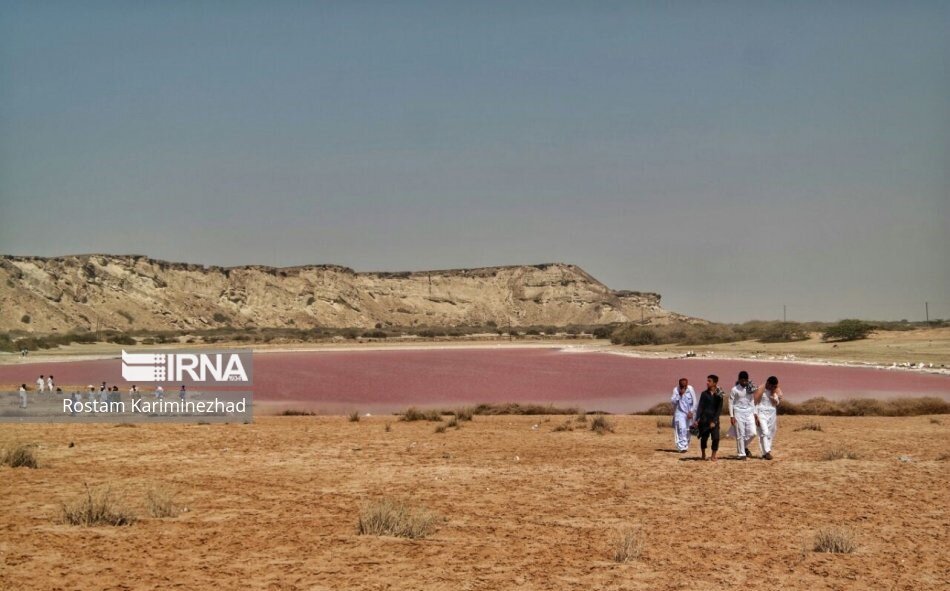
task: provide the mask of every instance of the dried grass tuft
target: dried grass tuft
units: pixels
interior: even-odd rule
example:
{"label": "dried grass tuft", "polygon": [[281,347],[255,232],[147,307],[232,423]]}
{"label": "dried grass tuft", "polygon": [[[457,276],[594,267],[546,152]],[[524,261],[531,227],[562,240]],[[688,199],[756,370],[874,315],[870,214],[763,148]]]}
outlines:
{"label": "dried grass tuft", "polygon": [[607,433],[613,433],[615,430],[614,424],[604,415],[596,415],[590,425],[590,430],[599,434],[600,435],[604,435]]}
{"label": "dried grass tuft", "polygon": [[835,553],[853,553],[857,547],[853,534],[848,530],[840,528],[831,527],[818,530],[816,534],[813,546],[814,552]]}
{"label": "dried grass tuft", "polygon": [[638,530],[629,527],[621,529],[617,532],[613,547],[612,558],[614,562],[625,564],[637,559],[641,556],[643,549],[644,543],[643,539]]}
{"label": "dried grass tuft", "polygon": [[393,536],[414,539],[425,538],[434,531],[440,519],[436,514],[424,508],[411,506],[404,502],[391,498],[386,497],[365,504],[361,506],[357,529],[359,535]]}
{"label": "dried grass tuft", "polygon": [[98,526],[102,525],[117,526],[131,525],[136,522],[136,517],[116,501],[108,488],[94,491],[85,484],[85,493],[74,501],[62,504],[62,520],[65,524],[80,526]]}
{"label": "dried grass tuft", "polygon": [[0,464],[15,468],[24,467],[34,469],[38,468],[39,463],[34,452],[34,445],[18,443],[5,450],[0,460]]}

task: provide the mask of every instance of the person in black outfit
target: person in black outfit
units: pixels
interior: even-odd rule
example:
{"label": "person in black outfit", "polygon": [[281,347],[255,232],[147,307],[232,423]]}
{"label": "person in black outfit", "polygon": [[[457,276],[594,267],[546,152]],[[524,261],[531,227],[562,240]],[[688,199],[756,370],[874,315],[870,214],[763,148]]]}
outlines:
{"label": "person in black outfit", "polygon": [[716,462],[720,438],[720,416],[723,408],[724,394],[723,390],[718,387],[718,376],[714,374],[707,377],[707,389],[701,393],[696,415],[696,419],[699,430],[702,459],[706,459],[707,443],[711,435],[712,441],[712,450],[711,461]]}

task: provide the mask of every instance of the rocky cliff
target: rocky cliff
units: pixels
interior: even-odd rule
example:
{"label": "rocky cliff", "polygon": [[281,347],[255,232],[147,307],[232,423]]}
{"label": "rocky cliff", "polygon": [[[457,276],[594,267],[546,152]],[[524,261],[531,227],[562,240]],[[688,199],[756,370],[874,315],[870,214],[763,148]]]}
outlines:
{"label": "rocky cliff", "polygon": [[573,264],[549,264],[415,272],[357,272],[341,266],[326,265],[277,268],[262,266],[220,267],[168,262],[137,255],[79,255],[50,258],[0,255],[0,329],[43,333],[81,329],[154,330],[182,330],[221,327],[315,327],[432,326],[482,325],[493,322],[500,326],[595,324],[649,319],[659,323],[678,316],[661,308],[659,294],[612,290]]}

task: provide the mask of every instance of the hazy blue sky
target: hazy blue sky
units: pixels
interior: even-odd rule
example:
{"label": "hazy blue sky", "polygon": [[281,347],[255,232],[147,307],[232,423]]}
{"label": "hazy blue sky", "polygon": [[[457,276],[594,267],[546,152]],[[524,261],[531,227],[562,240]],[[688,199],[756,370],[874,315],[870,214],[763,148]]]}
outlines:
{"label": "hazy blue sky", "polygon": [[613,288],[658,291],[670,309],[718,320],[780,317],[785,303],[791,319],[922,318],[925,299],[935,315],[950,318],[950,8],[945,2],[530,3],[526,2],[0,2],[0,252],[11,254],[138,253],[173,260],[225,265],[335,263],[361,270],[405,270],[562,261],[578,264]]}

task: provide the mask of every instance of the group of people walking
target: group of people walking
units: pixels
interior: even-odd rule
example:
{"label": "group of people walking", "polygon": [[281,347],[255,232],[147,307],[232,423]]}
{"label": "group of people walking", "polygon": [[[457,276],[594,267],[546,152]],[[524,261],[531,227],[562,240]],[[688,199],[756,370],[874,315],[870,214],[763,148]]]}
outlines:
{"label": "group of people walking", "polygon": [[[737,459],[744,460],[752,455],[749,445],[758,436],[762,459],[772,460],[772,446],[777,428],[777,410],[783,396],[777,377],[771,375],[762,386],[758,387],[750,380],[748,372],[741,371],[734,386],[728,395],[728,410],[731,426],[729,435],[735,437],[737,446]],[[673,416],[674,439],[677,451],[685,454],[688,450],[691,436],[695,434],[700,438],[701,459],[706,460],[707,446],[711,438],[711,461],[717,461],[720,438],[720,419],[726,395],[719,385],[719,376],[712,374],[707,377],[706,387],[697,399],[694,389],[685,378],[681,378],[671,397]]]}

